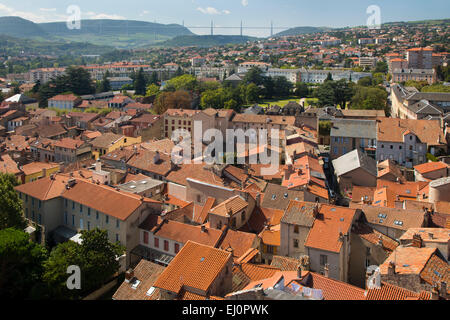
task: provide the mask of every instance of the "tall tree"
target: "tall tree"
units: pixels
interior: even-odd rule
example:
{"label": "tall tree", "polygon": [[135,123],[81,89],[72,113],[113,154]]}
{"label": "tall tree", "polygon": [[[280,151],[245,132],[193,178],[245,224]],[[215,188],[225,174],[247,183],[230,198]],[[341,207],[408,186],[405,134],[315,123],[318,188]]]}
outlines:
{"label": "tall tree", "polygon": [[307,85],[308,84],[306,84],[302,82],[297,82],[295,86],[295,94],[300,98],[305,98],[307,97],[309,93],[309,89]]}
{"label": "tall tree", "polygon": [[14,174],[6,174],[0,173],[0,230],[2,229],[11,228],[24,229],[27,225],[23,215],[23,209],[22,202],[19,198],[18,194],[14,188],[16,185],[20,184]]}
{"label": "tall tree", "polygon": [[0,230],[0,297],[4,299],[24,299],[29,298],[29,293],[36,284],[40,283],[43,270],[43,264],[47,257],[47,252],[45,248],[35,243],[30,241],[29,235],[22,231],[12,228]]}
{"label": "tall tree", "polygon": [[334,87],[335,99],[337,105],[340,105],[342,109],[346,108],[348,101],[349,103],[354,94],[353,87],[352,83],[348,82],[344,79],[342,79],[334,83]]}
{"label": "tall tree", "polygon": [[153,71],[151,75],[149,80],[149,84],[153,84],[157,85],[158,83],[158,73],[157,75],[156,71]]}
{"label": "tall tree", "polygon": [[321,107],[329,106],[333,106],[336,105],[335,89],[332,81],[326,81],[325,83],[320,86],[316,89],[315,94],[316,98],[318,98],[318,105]]}
{"label": "tall tree", "polygon": [[[116,258],[124,253],[124,248],[118,244],[109,243],[108,238],[107,231],[97,229],[89,231],[82,231],[82,241],[81,245],[71,241],[60,244],[52,251],[49,258],[44,264],[44,269],[43,280],[46,284],[52,298],[63,299],[77,299],[100,287],[114,275],[118,270],[120,266]],[[66,284],[68,277],[67,268],[72,265],[79,266],[81,271],[81,290],[68,290]]]}
{"label": "tall tree", "polygon": [[292,83],[287,80],[286,77],[278,76],[274,78],[274,88],[275,94],[277,97],[281,97],[283,98],[289,96],[293,87]]}
{"label": "tall tree", "polygon": [[258,86],[263,84],[264,80],[263,72],[260,68],[256,67],[252,67],[246,74],[243,80],[245,84],[250,84],[252,83]]}
{"label": "tall tree", "polygon": [[40,80],[37,80],[33,87],[31,91],[34,93],[38,93],[41,86],[41,84]]}
{"label": "tall tree", "polygon": [[265,89],[264,90],[264,95],[266,99],[272,99],[274,96],[276,92],[275,91],[275,85],[274,81],[272,77],[264,77],[263,84]]}
{"label": "tall tree", "polygon": [[144,73],[142,68],[140,68],[136,76],[136,78],[134,82],[135,91],[135,95],[145,95],[146,93],[146,81]]}
{"label": "tall tree", "polygon": [[100,84],[98,92],[101,93],[107,92],[111,91],[111,87],[110,80],[109,81],[110,74],[108,70],[104,75],[102,80]]}

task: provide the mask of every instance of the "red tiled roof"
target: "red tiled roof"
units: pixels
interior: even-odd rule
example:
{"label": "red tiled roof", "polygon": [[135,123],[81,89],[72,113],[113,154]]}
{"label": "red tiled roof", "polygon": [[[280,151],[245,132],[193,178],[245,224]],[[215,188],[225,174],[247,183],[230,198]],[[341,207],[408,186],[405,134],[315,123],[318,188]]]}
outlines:
{"label": "red tiled roof", "polygon": [[328,205],[322,205],[320,209],[318,217],[314,222],[304,246],[332,252],[340,252],[343,243],[338,239],[341,231],[343,235],[347,234],[353,222],[354,217],[356,213],[356,209],[352,209]]}
{"label": "red tiled roof", "polygon": [[207,292],[210,287],[232,257],[230,252],[213,248],[189,241],[181,250],[159,277],[153,287],[160,288],[171,292],[180,293],[184,286],[196,288],[202,291]]}

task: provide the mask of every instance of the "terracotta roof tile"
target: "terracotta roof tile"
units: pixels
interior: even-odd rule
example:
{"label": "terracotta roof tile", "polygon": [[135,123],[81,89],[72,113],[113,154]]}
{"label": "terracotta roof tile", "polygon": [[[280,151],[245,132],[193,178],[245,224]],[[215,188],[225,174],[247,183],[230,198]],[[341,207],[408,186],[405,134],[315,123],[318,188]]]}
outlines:
{"label": "terracotta roof tile", "polygon": [[232,258],[231,253],[189,241],[181,250],[159,277],[153,286],[172,292],[179,293],[184,286],[196,288],[206,293],[214,281]]}
{"label": "terracotta roof tile", "polygon": [[429,145],[430,146],[445,144],[445,138],[442,130],[441,130],[439,121],[405,119],[389,118],[377,118],[378,125],[377,138],[378,142],[396,142],[403,143],[405,133],[409,131],[415,134],[421,142]]}
{"label": "terracotta roof tile", "polygon": [[150,297],[147,293],[157,279],[165,268],[161,266],[148,261],[143,258],[139,263],[134,269],[134,275],[136,279],[140,281],[139,286],[135,289],[132,288],[130,283],[124,281],[117,290],[113,296],[113,300],[157,300],[159,296],[159,292],[156,289]]}
{"label": "terracotta roof tile", "polygon": [[366,300],[379,300],[383,301],[392,300],[407,300],[411,299],[420,300],[429,300],[430,298],[429,293],[423,292],[419,294],[414,292],[382,281],[380,288],[368,289],[366,293]]}
{"label": "terracotta roof tile", "polygon": [[395,272],[401,274],[415,274],[419,275],[422,271],[430,258],[436,252],[437,248],[427,248],[405,247],[397,247],[394,251],[384,262],[380,267],[380,271],[382,275],[386,275],[388,271],[389,264],[391,261],[396,263]]}
{"label": "terracotta roof tile", "polygon": [[399,243],[396,241],[369,226],[365,224],[361,224],[355,228],[354,233],[359,236],[363,239],[373,244],[377,245],[381,243],[382,246],[385,251],[390,252],[394,251],[398,247]]}
{"label": "terracotta roof tile", "polygon": [[424,174],[439,170],[448,168],[448,165],[442,162],[429,162],[419,165],[415,166],[414,169],[421,174]]}
{"label": "terracotta roof tile", "polygon": [[354,217],[356,213],[356,209],[352,209],[328,205],[322,205],[320,209],[318,218],[315,221],[313,227],[312,227],[305,243],[305,246],[322,250],[334,252],[340,252],[343,243],[339,240],[340,231],[344,235],[348,233],[352,225]]}
{"label": "terracotta roof tile", "polygon": [[300,260],[288,257],[280,256],[274,256],[272,260],[271,266],[277,268],[278,268],[282,271],[296,271],[301,267],[302,263]]}
{"label": "terracotta roof tile", "polygon": [[450,283],[450,268],[449,264],[434,254],[428,261],[420,273],[420,277],[429,284],[433,286],[436,282],[439,286],[444,281],[447,285],[447,294],[450,294],[450,289],[448,286]]}
{"label": "terracotta roof tile", "polygon": [[22,167],[22,171],[27,175],[31,175],[35,173],[41,172],[45,169],[48,170],[58,168],[59,170],[59,164],[55,163],[31,162],[33,163],[31,163],[27,164]]}
{"label": "terracotta roof tile", "polygon": [[215,207],[211,209],[210,213],[226,217],[231,217],[248,207],[248,203],[241,197],[240,196],[236,196],[234,197],[229,199],[223,202]]}
{"label": "terracotta roof tile", "polygon": [[406,210],[395,208],[378,207],[366,205],[351,203],[350,206],[352,208],[356,208],[361,209],[365,216],[369,224],[373,224],[406,231],[410,228],[418,228],[423,225],[424,221],[425,212],[421,210]]}

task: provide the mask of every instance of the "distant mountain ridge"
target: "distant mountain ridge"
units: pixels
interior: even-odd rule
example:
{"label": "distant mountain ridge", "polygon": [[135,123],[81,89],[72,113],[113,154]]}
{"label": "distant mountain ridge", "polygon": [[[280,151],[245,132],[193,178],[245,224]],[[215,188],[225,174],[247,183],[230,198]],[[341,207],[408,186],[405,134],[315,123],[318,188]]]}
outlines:
{"label": "distant mountain ridge", "polygon": [[72,30],[68,29],[65,22],[60,22],[42,23],[38,24],[46,33],[57,36],[66,36],[86,34],[111,35],[136,34],[143,33],[151,35],[155,34],[174,37],[181,35],[193,35],[193,33],[188,29],[180,25],[172,24],[167,25],[141,21],[127,20],[98,19],[100,20],[81,20],[81,28]]}
{"label": "distant mountain ridge", "polygon": [[324,27],[318,27],[305,26],[301,27],[297,27],[286,30],[278,33],[273,36],[275,37],[290,36],[294,36],[298,35],[307,34],[317,33],[324,32],[332,30],[332,28]]}
{"label": "distant mountain ridge", "polygon": [[0,34],[8,36],[21,38],[42,37],[46,37],[47,35],[45,31],[38,25],[28,20],[19,17],[11,16],[5,17],[0,17]]}
{"label": "distant mountain ridge", "polygon": [[81,28],[72,30],[67,27],[66,22],[36,23],[17,17],[0,17],[0,35],[4,35],[19,38],[26,38],[46,40],[62,40],[80,42],[88,42],[96,45],[109,46],[120,48],[134,48],[168,40],[177,36],[190,35],[194,35],[190,30],[183,26],[175,24],[170,24],[166,25],[162,24],[141,21],[127,20],[112,20],[108,19],[92,20],[81,20]]}
{"label": "distant mountain ridge", "polygon": [[190,35],[186,36],[179,36],[169,40],[158,45],[169,47],[183,47],[192,46],[203,47],[222,46],[230,44],[239,44],[257,40],[258,38],[254,37],[235,35]]}

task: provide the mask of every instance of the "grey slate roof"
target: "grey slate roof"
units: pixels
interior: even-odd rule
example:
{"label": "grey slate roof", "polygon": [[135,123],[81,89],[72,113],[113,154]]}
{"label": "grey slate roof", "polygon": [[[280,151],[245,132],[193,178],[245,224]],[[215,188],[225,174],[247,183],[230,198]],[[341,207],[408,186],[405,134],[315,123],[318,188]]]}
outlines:
{"label": "grey slate roof", "polygon": [[361,138],[370,139],[377,139],[377,124],[375,120],[353,120],[343,119],[341,120],[335,120],[332,127],[330,136],[333,137]]}
{"label": "grey slate roof", "polygon": [[366,171],[377,178],[377,163],[375,160],[359,150],[360,149],[356,149],[332,161],[335,172],[337,176],[341,176],[354,170],[360,168]]}
{"label": "grey slate roof", "polygon": [[304,195],[303,191],[299,191],[289,190],[285,187],[278,185],[272,184],[268,184],[265,190],[263,200],[261,207],[273,209],[284,210],[288,207],[290,201],[293,200],[300,201],[304,201]]}
{"label": "grey slate roof", "polygon": [[312,227],[315,221],[314,214],[314,210],[317,204],[313,203],[305,203],[302,208],[294,207],[286,211],[281,221],[283,223],[302,226],[307,227]]}

